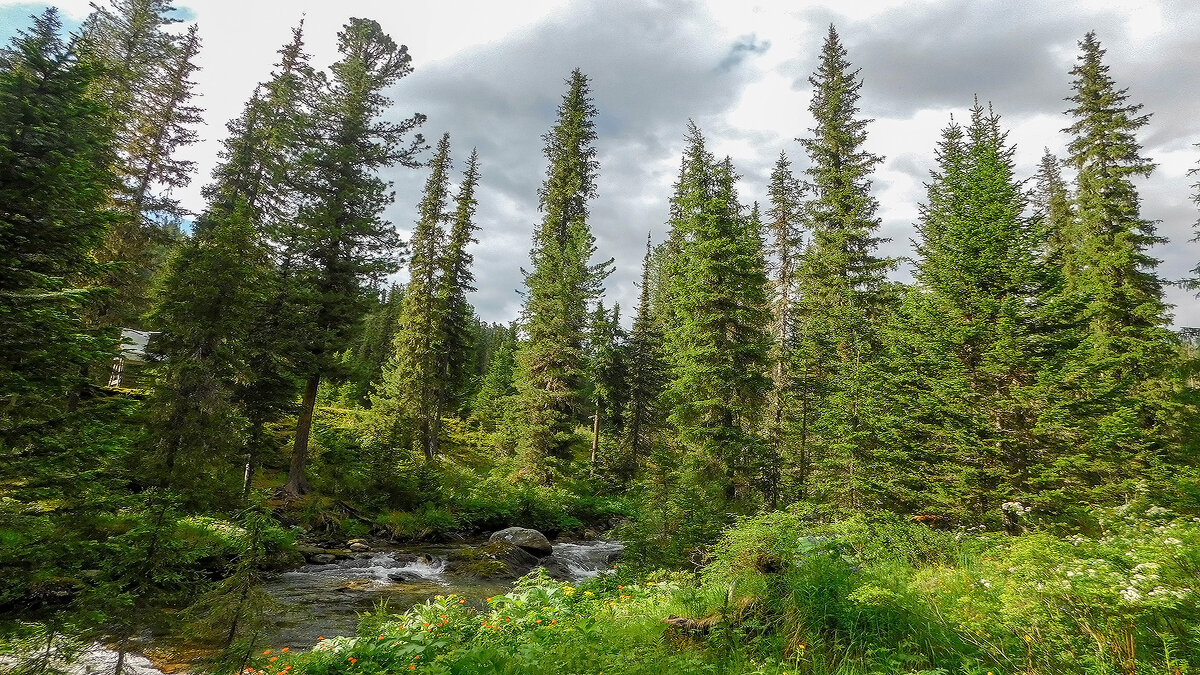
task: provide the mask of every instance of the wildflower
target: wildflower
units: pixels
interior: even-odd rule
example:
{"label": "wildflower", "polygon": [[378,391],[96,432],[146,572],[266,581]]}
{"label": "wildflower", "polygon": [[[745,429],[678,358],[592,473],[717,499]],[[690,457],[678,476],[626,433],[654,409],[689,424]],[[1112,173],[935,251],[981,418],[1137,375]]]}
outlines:
{"label": "wildflower", "polygon": [[322,641],[326,639],[324,636],[320,636],[316,639],[318,639],[318,641]]}
{"label": "wildflower", "polygon": [[409,670],[415,670],[416,666],[414,665],[410,665],[409,668]]}
{"label": "wildflower", "polygon": [[1182,545],[1182,541],[1173,537],[1171,537],[1164,540],[1164,545],[1174,546],[1178,546]]}
{"label": "wildflower", "polygon": [[348,657],[348,659],[351,663],[352,665],[356,663],[357,661],[357,659],[351,656],[352,657]]}
{"label": "wildflower", "polygon": [[1025,635],[1024,638],[1026,642],[1032,642],[1033,637],[1029,635]]}
{"label": "wildflower", "polygon": [[274,662],[278,660],[279,658],[278,656],[274,656],[269,659],[270,662]]}
{"label": "wildflower", "polygon": [[384,635],[380,635],[378,638],[379,640],[383,640],[384,639]]}
{"label": "wildflower", "polygon": [[268,655],[272,652],[270,651],[272,650],[268,649],[263,652],[263,655]]}
{"label": "wildflower", "polygon": [[281,652],[287,652],[289,651],[289,647],[285,647],[281,649]]}
{"label": "wildflower", "polygon": [[538,619],[537,618],[536,623],[542,623],[542,619]]}

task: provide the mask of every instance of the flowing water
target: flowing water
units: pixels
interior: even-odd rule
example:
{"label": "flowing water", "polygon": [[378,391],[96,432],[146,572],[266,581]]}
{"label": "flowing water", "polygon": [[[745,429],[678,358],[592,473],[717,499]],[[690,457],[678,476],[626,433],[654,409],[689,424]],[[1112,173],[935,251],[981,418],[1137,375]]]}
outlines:
{"label": "flowing water", "polygon": [[[371,611],[381,602],[386,601],[388,611],[398,613],[438,595],[457,594],[472,604],[483,605],[487,597],[505,592],[511,588],[511,581],[447,578],[444,573],[449,555],[461,547],[438,547],[430,546],[362,553],[352,558],[325,565],[309,564],[264,583],[264,589],[279,603],[269,642],[272,648],[308,649],[322,636],[351,635],[355,633],[360,613]],[[624,547],[620,542],[595,540],[575,543],[554,543],[552,554],[572,581],[579,581],[604,573],[610,566],[610,562]],[[70,675],[110,674],[116,661],[116,653],[96,643],[66,669]],[[126,675],[164,675],[141,655],[130,655],[126,663]],[[12,664],[0,657],[0,673]]]}
{"label": "flowing water", "polygon": [[[457,594],[473,604],[483,604],[486,598],[506,591],[512,586],[510,581],[456,578],[452,582],[444,574],[448,557],[456,548],[423,547],[392,551],[379,551],[325,565],[307,565],[266,583],[264,588],[282,604],[275,625],[273,645],[300,648],[311,646],[319,636],[348,635],[355,633],[359,613],[370,611],[381,601],[386,601],[389,611],[398,612],[438,595]],[[622,543],[609,541],[589,541],[576,543],[555,543],[553,553],[572,580],[577,581],[601,574],[608,566],[608,562],[623,549]]]}

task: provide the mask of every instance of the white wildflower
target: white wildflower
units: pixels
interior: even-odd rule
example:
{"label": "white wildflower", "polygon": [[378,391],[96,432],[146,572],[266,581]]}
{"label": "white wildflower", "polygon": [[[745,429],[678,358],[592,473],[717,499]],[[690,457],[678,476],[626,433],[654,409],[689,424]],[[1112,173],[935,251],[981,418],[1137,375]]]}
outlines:
{"label": "white wildflower", "polygon": [[1170,546],[1178,546],[1182,545],[1182,540],[1172,537],[1170,537],[1164,540],[1164,544]]}
{"label": "white wildflower", "polygon": [[1130,602],[1135,602],[1142,599],[1142,595],[1138,590],[1131,587],[1127,587],[1121,591],[1122,598]]}

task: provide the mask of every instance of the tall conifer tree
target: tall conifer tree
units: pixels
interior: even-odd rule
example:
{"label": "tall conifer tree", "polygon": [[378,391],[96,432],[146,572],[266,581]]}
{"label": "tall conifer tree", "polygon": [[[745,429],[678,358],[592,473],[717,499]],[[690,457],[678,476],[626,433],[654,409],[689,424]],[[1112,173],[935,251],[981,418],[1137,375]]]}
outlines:
{"label": "tall conifer tree", "polygon": [[116,182],[112,167],[113,139],[104,105],[88,94],[98,76],[93,64],[78,59],[77,44],[64,42],[58,12],[47,9],[0,54],[0,352],[0,440],[22,427],[63,413],[69,393],[79,388],[81,366],[100,357],[111,344],[88,337],[82,329],[82,313],[95,303],[98,290],[79,283],[97,274],[90,253],[102,240],[116,215],[108,208],[108,197]]}
{"label": "tall conifer tree", "polygon": [[450,144],[448,134],[443,134],[430,165],[431,169],[418,210],[418,220],[410,242],[409,282],[406,287],[394,342],[394,357],[385,371],[379,394],[373,407],[383,413],[394,415],[401,425],[416,425],[415,443],[428,460],[435,454],[438,409],[445,383],[441,372],[445,307],[440,296],[441,274],[439,267],[446,238],[445,225],[449,195]]}
{"label": "tall conifer tree", "polygon": [[444,309],[441,330],[443,341],[440,369],[444,395],[441,408],[448,412],[460,412],[467,401],[472,387],[478,324],[466,294],[475,291],[475,279],[472,267],[474,259],[467,247],[476,242],[475,233],[479,227],[473,222],[477,203],[475,195],[480,177],[477,151],[473,148],[455,198],[455,207],[445,248],[440,257],[441,279],[438,296]]}
{"label": "tall conifer tree", "polygon": [[591,99],[588,78],[577,68],[568,80],[568,90],[558,108],[557,121],[543,138],[548,165],[546,179],[539,192],[543,220],[534,232],[530,271],[526,272],[525,303],[522,312],[522,326],[525,337],[517,351],[517,386],[526,418],[519,445],[527,470],[539,480],[549,480],[549,458],[568,459],[573,428],[582,412],[585,383],[583,344],[587,324],[588,304],[600,296],[604,278],[611,272],[611,260],[596,264],[589,262],[597,250],[588,220],[588,201],[596,195],[595,107]]}
{"label": "tall conifer tree", "polygon": [[173,35],[167,28],[179,20],[171,16],[175,10],[170,0],[113,0],[110,6],[97,6],[83,28],[82,43],[86,58],[98,64],[104,74],[95,91],[111,110],[118,151],[114,169],[122,184],[113,196],[118,210],[126,216],[115,224],[97,255],[100,260],[111,264],[101,281],[115,289],[99,312],[102,326],[141,326],[141,314],[148,309],[151,278],[178,234],[181,219],[186,213],[170,194],[172,190],[189,184],[195,163],[178,158],[176,150],[197,140],[194,126],[201,121],[200,110],[192,102],[193,75],[200,42],[195,25],[182,36]]}
{"label": "tall conifer tree", "polygon": [[[1081,305],[1082,339],[1072,359],[1067,380],[1077,383],[1077,413],[1090,424],[1087,443],[1093,464],[1078,477],[1091,484],[1159,473],[1165,446],[1172,386],[1165,381],[1175,353],[1161,278],[1157,275],[1158,260],[1149,254],[1149,247],[1164,240],[1155,233],[1155,224],[1140,215],[1140,198],[1132,179],[1152,173],[1155,164],[1143,157],[1135,133],[1149,122],[1141,104],[1128,103],[1127,89],[1117,89],[1103,61],[1104,51],[1091,31],[1080,42],[1078,64],[1072,69],[1071,124],[1065,131],[1071,135],[1069,164],[1076,170],[1075,209],[1077,243],[1066,268],[1077,271],[1067,287]],[[1110,485],[1118,491],[1123,482]]]}
{"label": "tall conifer tree", "polygon": [[717,163],[706,149],[701,131],[689,123],[685,169],[678,192],[679,198],[672,236],[679,242],[679,252],[672,262],[671,296],[677,323],[668,330],[667,341],[673,371],[665,396],[671,408],[670,420],[697,479],[718,490],[719,499],[745,495],[749,487],[758,487],[757,469],[764,448],[756,432],[770,382],[767,376],[770,341],[765,329],[768,319],[765,265],[758,222],[746,216],[734,190],[735,174],[729,158]]}
{"label": "tall conifer tree", "polygon": [[[858,104],[862,82],[848,60],[835,28],[830,26],[816,72],[809,79],[815,90],[809,107],[815,122],[809,138],[799,139],[812,161],[807,173],[809,196],[805,203],[807,225],[812,237],[800,263],[796,362],[794,368],[812,402],[813,425],[802,434],[797,456],[805,463],[796,474],[807,482],[812,469],[819,471],[819,489],[827,498],[848,504],[860,503],[862,467],[879,448],[869,406],[875,398],[876,368],[880,350],[876,327],[891,306],[885,275],[895,262],[877,255],[876,247],[885,240],[875,235],[880,225],[877,202],[871,194],[871,172],[883,159],[865,150],[867,119],[860,118]],[[797,489],[807,494],[810,486],[800,485]]]}
{"label": "tall conifer tree", "polygon": [[391,225],[380,214],[393,198],[386,183],[375,172],[393,164],[417,167],[416,154],[424,143],[419,133],[409,140],[408,135],[425,120],[420,113],[396,124],[378,120],[390,103],[383,92],[412,70],[408,50],[388,37],[376,21],[352,18],[338,34],[338,48],[343,58],[331,67],[331,77],[315,76],[307,92],[312,99],[306,120],[311,127],[298,169],[301,203],[294,225],[283,232],[284,256],[291,267],[289,283],[300,293],[301,310],[309,323],[304,329],[308,358],[301,372],[305,382],[288,480],[283,491],[294,496],[308,491],[306,475],[309,436],[318,385],[335,368],[334,355],[345,348],[365,309],[365,289],[397,269],[395,250],[402,244]]}
{"label": "tall conifer tree", "polygon": [[[940,508],[981,518],[1001,502],[1021,496],[1035,470],[1033,454],[1039,410],[1036,385],[1040,363],[1031,349],[1030,335],[1036,325],[1038,235],[1024,215],[1026,198],[1013,170],[1013,148],[1008,145],[996,114],[976,103],[966,132],[953,122],[944,132],[938,154],[940,165],[928,187],[928,202],[923,206],[917,272],[920,289],[910,292],[892,339],[895,380],[903,391],[894,412],[897,454],[880,463],[888,479],[877,486],[893,507],[912,508],[941,499]],[[936,490],[927,490],[928,475],[937,476]]]}
{"label": "tall conifer tree", "polygon": [[628,371],[628,400],[626,418],[627,437],[626,442],[628,456],[623,463],[628,477],[632,477],[643,464],[649,455],[656,431],[660,429],[663,421],[659,401],[666,383],[666,365],[663,350],[663,336],[651,305],[652,246],[648,235],[641,280],[639,301],[629,340]]}

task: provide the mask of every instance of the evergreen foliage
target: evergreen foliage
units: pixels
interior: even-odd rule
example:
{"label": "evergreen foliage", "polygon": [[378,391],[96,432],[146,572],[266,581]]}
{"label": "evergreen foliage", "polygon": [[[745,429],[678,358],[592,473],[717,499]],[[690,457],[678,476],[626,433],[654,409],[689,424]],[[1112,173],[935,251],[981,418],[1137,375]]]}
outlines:
{"label": "evergreen foliage", "polygon": [[666,334],[671,364],[670,382],[664,395],[671,411],[668,419],[678,432],[678,441],[699,478],[723,500],[748,493],[749,489],[761,487],[758,471],[763,449],[761,438],[756,432],[770,382],[767,376],[770,341],[765,329],[768,322],[765,267],[759,223],[745,214],[734,189],[735,174],[729,158],[717,163],[706,149],[701,131],[692,123],[688,128],[685,169],[679,189],[678,216],[672,223],[672,238],[679,242],[679,252],[671,264],[671,297],[677,322]]}
{"label": "evergreen foliage", "polygon": [[474,387],[474,363],[477,346],[478,321],[467,298],[467,293],[476,291],[474,274],[472,268],[474,259],[467,247],[478,242],[475,236],[478,226],[473,222],[477,201],[475,196],[479,180],[479,163],[477,151],[473,148],[455,198],[455,207],[445,248],[439,259],[440,273],[439,300],[444,308],[442,332],[443,345],[440,369],[444,395],[442,409],[446,412],[461,412]]}
{"label": "evergreen foliage", "polygon": [[556,123],[543,138],[548,165],[546,178],[539,192],[542,221],[534,232],[530,271],[525,273],[527,287],[521,321],[524,337],[516,353],[518,390],[526,417],[519,446],[528,472],[541,482],[551,479],[550,459],[569,459],[573,430],[581,412],[586,383],[583,348],[587,323],[587,305],[601,295],[603,279],[611,272],[611,260],[596,264],[589,263],[597,248],[588,221],[588,201],[596,195],[595,107],[591,99],[588,78],[577,68],[568,80],[568,90],[558,108]]}
{"label": "evergreen foliage", "polygon": [[289,266],[289,284],[298,292],[298,308],[307,319],[303,330],[308,358],[300,367],[305,382],[286,492],[296,496],[309,490],[305,473],[313,409],[320,380],[334,370],[334,355],[344,348],[366,309],[366,288],[378,285],[384,276],[397,270],[395,251],[401,246],[397,233],[380,215],[392,198],[387,182],[375,175],[378,169],[395,164],[416,166],[416,154],[424,142],[420,134],[406,138],[425,118],[419,114],[395,124],[377,119],[390,103],[383,91],[412,71],[408,49],[395,43],[374,20],[352,19],[338,35],[338,48],[343,58],[331,67],[331,76],[315,73],[306,89],[306,146],[296,166],[300,204],[294,224],[281,232],[283,254]]}
{"label": "evergreen foliage", "polygon": [[867,119],[860,118],[858,104],[862,82],[848,60],[836,30],[831,26],[823,45],[818,68],[808,81],[815,87],[809,109],[815,121],[810,137],[799,139],[810,158],[807,184],[809,197],[804,201],[805,219],[812,236],[799,264],[794,360],[800,427],[795,446],[786,454],[794,456],[790,491],[848,505],[862,505],[868,498],[869,466],[879,447],[874,406],[881,346],[877,328],[892,307],[892,292],[884,277],[895,261],[877,256],[878,204],[871,194],[871,173],[883,159],[865,150]]}
{"label": "evergreen foliage", "polygon": [[39,16],[0,53],[0,354],[0,434],[4,437],[65,413],[70,395],[82,385],[81,367],[104,356],[112,344],[85,334],[82,318],[104,290],[87,283],[99,271],[90,253],[101,242],[114,218],[106,199],[116,180],[111,172],[112,132],[104,123],[107,109],[88,94],[98,74],[93,64],[78,59],[76,42],[64,42],[58,12],[48,11]]}
{"label": "evergreen foliage", "polygon": [[1155,165],[1143,156],[1135,134],[1150,121],[1141,104],[1129,104],[1126,89],[1117,89],[1103,61],[1104,52],[1093,32],[1081,39],[1078,63],[1072,70],[1071,125],[1063,131],[1071,134],[1069,163],[1076,171],[1074,261],[1067,260],[1068,289],[1080,306],[1081,340],[1065,364],[1063,378],[1075,397],[1072,411],[1083,425],[1090,465],[1080,477],[1086,484],[1112,481],[1127,488],[1137,477],[1160,476],[1175,407],[1170,367],[1176,355],[1175,338],[1167,328],[1170,317],[1157,267],[1159,261],[1148,253],[1149,246],[1163,241],[1155,232],[1155,224],[1140,217],[1140,198],[1132,179],[1151,174]]}
{"label": "evergreen foliage", "polygon": [[201,110],[192,104],[193,75],[200,42],[195,24],[180,37],[168,29],[179,21],[171,16],[175,9],[169,0],[112,0],[111,6],[96,6],[84,25],[81,43],[85,58],[97,65],[102,74],[93,91],[112,113],[108,120],[115,133],[117,152],[113,168],[121,183],[112,194],[113,204],[123,217],[116,221],[98,255],[100,261],[114,264],[107,266],[100,282],[115,289],[96,317],[102,327],[142,327],[141,316],[148,308],[153,275],[178,237],[181,220],[187,213],[170,194],[172,190],[189,184],[195,163],[177,158],[177,150],[198,140],[194,128],[201,120]]}
{"label": "evergreen foliage", "polygon": [[652,247],[648,234],[646,253],[643,260],[639,301],[628,342],[627,369],[628,376],[627,393],[627,409],[625,415],[627,457],[624,462],[628,478],[642,467],[648,457],[658,431],[665,421],[659,402],[666,384],[667,365],[663,348],[663,334],[654,316],[651,301]]}
{"label": "evergreen foliage", "polygon": [[[1035,386],[1041,365],[1030,336],[1037,326],[1037,255],[1041,247],[1032,224],[1025,217],[1026,197],[1013,167],[1013,151],[994,111],[975,103],[966,130],[953,121],[943,132],[938,151],[939,165],[928,186],[928,201],[922,208],[917,267],[918,289],[909,292],[889,338],[897,399],[892,428],[900,451],[889,458],[892,479],[882,487],[891,505],[915,508],[935,502],[946,512],[967,513],[978,520],[1002,502],[1019,499],[1046,466],[1040,464],[1039,414],[1054,400],[1042,400]],[[935,492],[928,489],[927,476],[939,476]]]}
{"label": "evergreen foliage", "polygon": [[408,283],[401,306],[393,347],[395,354],[386,369],[373,407],[385,415],[392,415],[402,427],[416,427],[413,441],[428,460],[435,456],[445,384],[442,372],[446,307],[441,294],[442,279],[440,267],[446,236],[445,227],[449,196],[450,145],[449,134],[444,134],[437,146],[419,208],[419,217],[409,245],[411,252]]}

